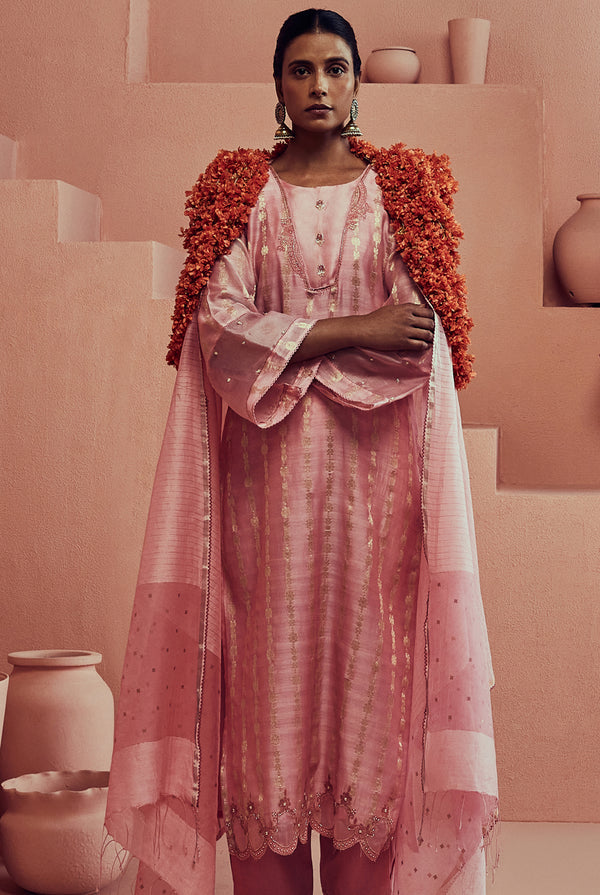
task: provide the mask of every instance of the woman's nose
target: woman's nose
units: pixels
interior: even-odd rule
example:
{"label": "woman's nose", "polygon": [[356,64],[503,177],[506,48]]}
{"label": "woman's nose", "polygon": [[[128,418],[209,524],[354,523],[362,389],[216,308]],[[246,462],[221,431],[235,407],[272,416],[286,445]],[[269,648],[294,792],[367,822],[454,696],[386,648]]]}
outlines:
{"label": "woman's nose", "polygon": [[325,95],[327,91],[326,87],[325,80],[322,74],[316,73],[313,81],[312,88],[311,92],[315,95],[321,96]]}

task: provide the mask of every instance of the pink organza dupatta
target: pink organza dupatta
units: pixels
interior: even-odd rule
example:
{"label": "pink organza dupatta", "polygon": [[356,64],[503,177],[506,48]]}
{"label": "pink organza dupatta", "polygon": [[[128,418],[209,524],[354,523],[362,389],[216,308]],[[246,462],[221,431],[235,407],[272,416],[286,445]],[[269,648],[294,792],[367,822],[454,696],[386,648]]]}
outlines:
{"label": "pink organza dupatta", "polygon": [[217,831],[221,661],[220,629],[221,589],[218,452],[221,428],[220,405],[203,373],[196,325],[188,328],[155,480],[129,636],[118,714],[106,822],[110,835],[141,860],[137,890],[213,895]]}
{"label": "pink organza dupatta", "polygon": [[407,790],[402,820],[395,841],[394,895],[419,895],[450,892],[460,895],[482,895],[485,890],[484,847],[490,843],[498,815],[498,792],[490,697],[493,673],[479,581],[469,479],[456,392],[453,385],[451,359],[438,321],[425,419],[422,498],[424,543],[419,590],[415,668]]}

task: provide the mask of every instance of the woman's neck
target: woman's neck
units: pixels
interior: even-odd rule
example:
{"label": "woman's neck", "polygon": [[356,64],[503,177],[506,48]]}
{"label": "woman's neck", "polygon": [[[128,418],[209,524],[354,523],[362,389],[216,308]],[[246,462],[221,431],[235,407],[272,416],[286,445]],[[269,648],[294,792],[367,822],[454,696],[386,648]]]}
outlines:
{"label": "woman's neck", "polygon": [[274,160],[272,165],[277,174],[289,183],[302,186],[316,186],[335,185],[348,182],[356,178],[366,166],[364,162],[352,153],[346,139],[336,135],[324,139],[321,135],[299,134],[288,145],[283,153]]}

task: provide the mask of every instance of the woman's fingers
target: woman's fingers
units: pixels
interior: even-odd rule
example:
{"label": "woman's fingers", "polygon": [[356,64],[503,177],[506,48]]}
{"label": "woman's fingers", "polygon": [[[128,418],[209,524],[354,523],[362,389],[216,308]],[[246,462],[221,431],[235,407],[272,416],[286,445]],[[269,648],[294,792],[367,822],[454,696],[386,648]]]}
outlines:
{"label": "woman's fingers", "polygon": [[429,307],[415,306],[414,310],[412,311],[413,325],[426,330],[433,331],[435,325],[433,312]]}
{"label": "woman's fingers", "polygon": [[433,340],[433,333],[435,324],[433,311],[427,306],[406,303],[398,305],[385,305],[363,317],[359,346],[376,349],[393,351],[412,350],[421,350],[429,346]]}
{"label": "woman's fingers", "polygon": [[433,333],[427,330],[411,329],[407,335],[406,338],[413,341],[423,341],[429,343],[433,342]]}
{"label": "woman's fingers", "polygon": [[430,306],[426,305],[418,305],[414,304],[416,305],[412,305],[415,315],[423,317],[427,317],[433,320],[434,315],[433,311]]}
{"label": "woman's fingers", "polygon": [[415,343],[414,348],[421,349],[428,346],[433,342],[435,325],[433,311],[427,306],[415,306],[411,323],[410,340]]}
{"label": "woman's fingers", "polygon": [[433,310],[428,306],[420,305],[415,305],[412,309],[412,314],[410,336],[410,347],[414,350],[420,350],[429,349],[433,341],[435,325]]}

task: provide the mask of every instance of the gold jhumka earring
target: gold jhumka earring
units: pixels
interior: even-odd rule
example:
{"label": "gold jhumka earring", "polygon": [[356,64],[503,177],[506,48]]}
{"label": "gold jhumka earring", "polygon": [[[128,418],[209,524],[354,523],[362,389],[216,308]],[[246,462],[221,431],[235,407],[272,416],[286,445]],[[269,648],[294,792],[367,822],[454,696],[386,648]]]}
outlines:
{"label": "gold jhumka earring", "polygon": [[356,119],[358,116],[358,103],[356,98],[353,98],[350,110],[350,121],[345,126],[341,132],[341,137],[358,137],[362,136],[362,132],[356,124]]}
{"label": "gold jhumka earring", "polygon": [[276,143],[287,143],[294,139],[294,134],[287,126],[285,123],[286,112],[285,105],[281,102],[277,102],[275,109],[275,117],[279,126],[275,132],[274,139]]}

